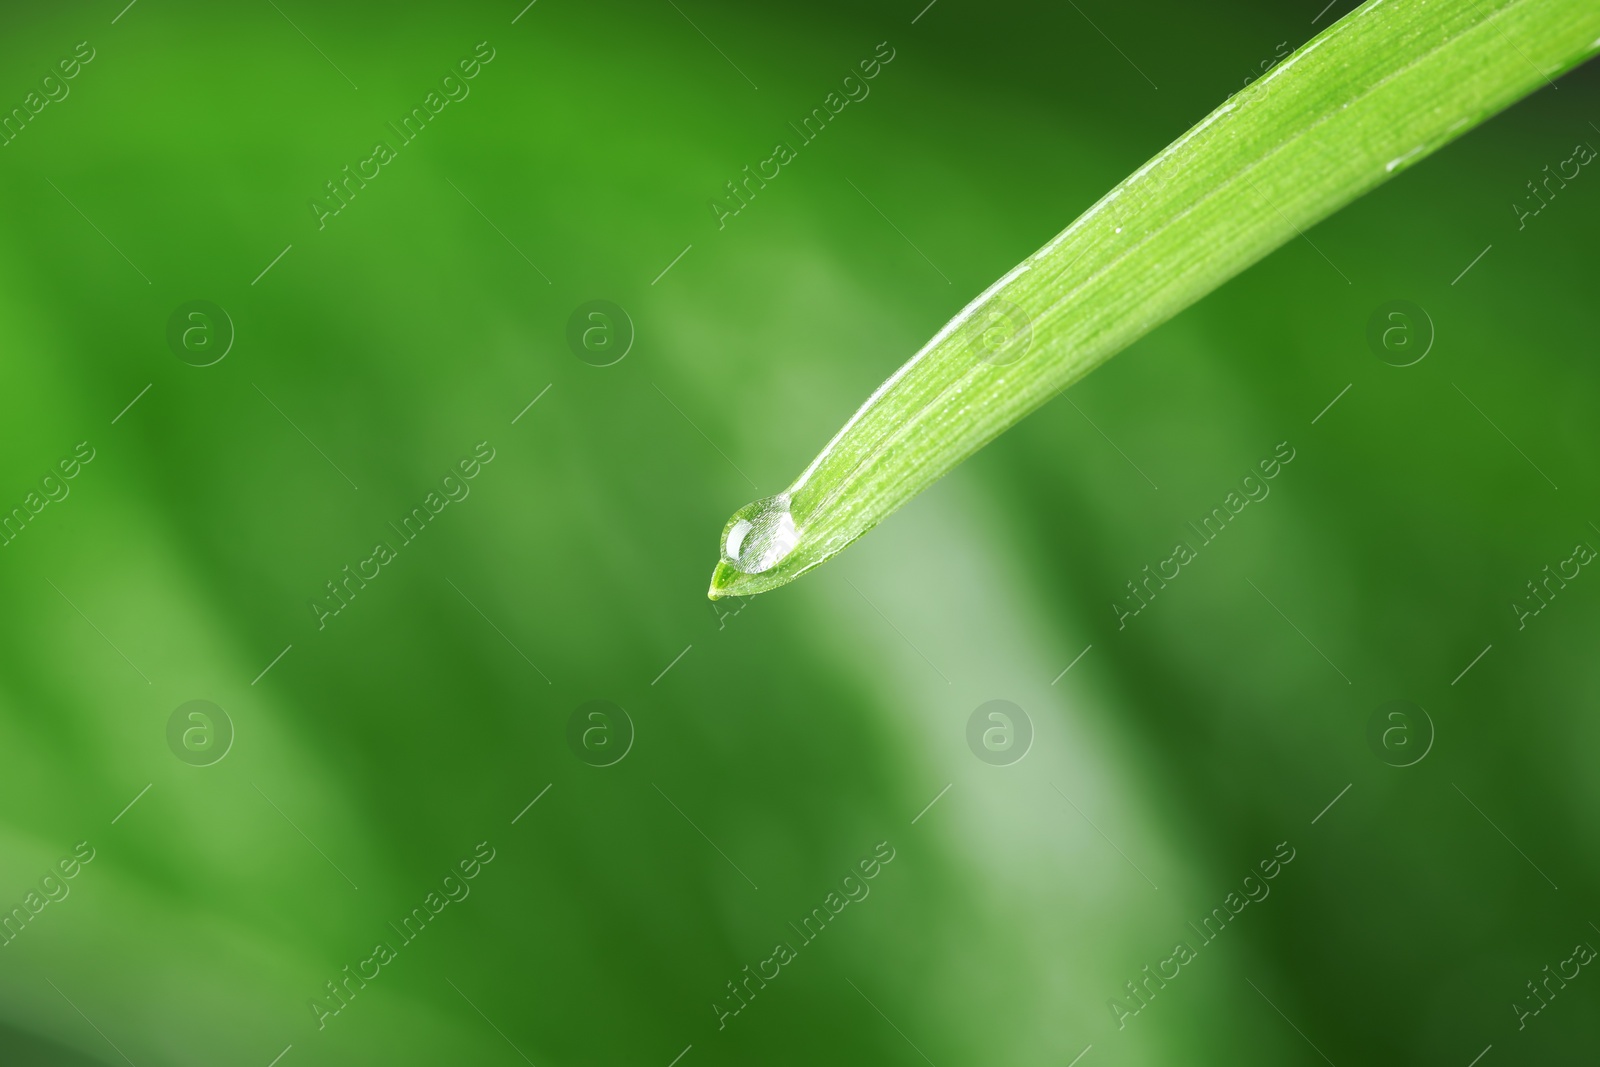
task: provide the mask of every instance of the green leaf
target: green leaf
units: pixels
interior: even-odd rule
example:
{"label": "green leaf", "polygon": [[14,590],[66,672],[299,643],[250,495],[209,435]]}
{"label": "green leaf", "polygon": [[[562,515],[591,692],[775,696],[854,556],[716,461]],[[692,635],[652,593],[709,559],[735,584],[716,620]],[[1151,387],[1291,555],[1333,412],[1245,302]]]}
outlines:
{"label": "green leaf", "polygon": [[1592,0],[1371,0],[1304,46],[1262,78],[1238,93],[1103,197],[1056,237],[977,297],[874,393],[785,492],[739,510],[724,529],[710,597],[757,594],[784,584],[830,558],[1012,425],[1140,337],[1322,219],[1587,58],[1600,46],[1600,6]]}

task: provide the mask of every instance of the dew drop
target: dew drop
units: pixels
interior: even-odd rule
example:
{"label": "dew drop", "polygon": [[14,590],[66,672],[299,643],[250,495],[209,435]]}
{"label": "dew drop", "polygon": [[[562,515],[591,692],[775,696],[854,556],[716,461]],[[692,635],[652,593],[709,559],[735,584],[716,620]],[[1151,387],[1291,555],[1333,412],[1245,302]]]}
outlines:
{"label": "dew drop", "polygon": [[790,510],[790,499],[785,493],[746,504],[731,517],[724,531],[722,549],[722,561],[744,574],[759,574],[774,568],[798,546],[800,535]]}

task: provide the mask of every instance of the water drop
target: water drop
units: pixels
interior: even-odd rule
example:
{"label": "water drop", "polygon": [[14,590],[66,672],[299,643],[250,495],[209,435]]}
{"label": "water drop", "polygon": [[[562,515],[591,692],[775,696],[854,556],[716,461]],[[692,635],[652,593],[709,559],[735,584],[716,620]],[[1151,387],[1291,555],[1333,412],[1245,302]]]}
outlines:
{"label": "water drop", "polygon": [[790,510],[790,498],[782,494],[747,504],[731,517],[724,531],[722,549],[722,561],[739,572],[750,575],[759,574],[774,568],[798,546],[800,535]]}

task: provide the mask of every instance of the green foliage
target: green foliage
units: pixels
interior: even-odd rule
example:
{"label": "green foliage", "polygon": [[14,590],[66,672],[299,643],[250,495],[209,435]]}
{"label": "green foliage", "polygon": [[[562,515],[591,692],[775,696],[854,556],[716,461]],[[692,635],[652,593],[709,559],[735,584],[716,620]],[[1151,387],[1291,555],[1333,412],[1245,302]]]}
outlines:
{"label": "green foliage", "polygon": [[[1291,239],[1304,238],[1314,224],[1585,59],[1600,45],[1600,9],[1585,0],[1532,0],[1451,4],[1419,0],[1370,0],[1228,100],[1121,183],[1055,238],[984,291],[874,393],[785,492],[764,505],[752,531],[741,513],[725,527],[710,596],[749,595],[781,586],[832,557],[984,445],[1134,341]],[[1350,281],[1330,258],[1329,270]]]}
{"label": "green foliage", "polygon": [[[680,1067],[926,1067],[1076,1065],[1296,1064],[1365,1064],[1495,1064],[1585,1062],[1600,1042],[1589,967],[1520,1032],[1511,1007],[1584,939],[1600,880],[1592,839],[1600,583],[1589,565],[1518,631],[1527,581],[1566,567],[1600,497],[1593,250],[1600,245],[1600,187],[1586,171],[1540,210],[1526,183],[1600,138],[1600,69],[1590,63],[1326,222],[1313,237],[1354,286],[1298,239],[1133,346],[1054,405],[1005,434],[838,561],[780,596],[704,601],[704,549],[731,502],[781,487],[874,386],[963,303],[1258,70],[1350,7],[1251,0],[973,4],[928,0],[755,5],[710,0],[415,5],[118,1],[7,7],[0,99],[17,106],[87,38],[94,55],[0,154],[7,223],[0,245],[0,499],[33,515],[0,558],[0,906],[41,908],[0,952],[0,1063],[42,1067],[252,1067],[669,1065]],[[1288,437],[1294,462],[1122,632],[1108,604]],[[887,39],[896,58],[724,228],[707,205]],[[1287,842],[1295,859],[1123,1030],[1107,1006]],[[496,56],[320,230],[313,201],[486,39]],[[1398,696],[1426,705],[1439,728],[1431,756],[1405,770],[1378,761],[1365,740],[1372,710]],[[1427,308],[1439,330],[1431,356],[1403,370],[1375,360],[1364,337],[1373,309],[1402,296]],[[169,316],[195,299],[225,307],[238,335],[220,362],[193,366],[168,348]],[[969,716],[996,699],[1026,710],[1036,735],[1024,760],[996,767],[968,749]],[[638,334],[626,359],[596,367],[571,351],[571,315],[598,300],[626,308]],[[594,700],[623,705],[638,730],[625,759],[595,767],[569,748]],[[181,759],[171,736],[206,735],[191,701],[224,708],[235,733],[220,762]],[[798,954],[724,1029],[730,981],[771,959],[780,938]],[[870,889],[806,946],[791,932],[855,872]],[[375,947],[420,906],[434,915],[390,960]],[[345,567],[372,575],[319,629]],[[375,969],[334,1018],[327,985]],[[1253,582],[1354,682],[1350,686],[1246,582]],[[421,506],[433,515],[412,542],[391,529]],[[1561,486],[1552,490],[1484,415]],[[754,91],[684,15],[761,86]]]}

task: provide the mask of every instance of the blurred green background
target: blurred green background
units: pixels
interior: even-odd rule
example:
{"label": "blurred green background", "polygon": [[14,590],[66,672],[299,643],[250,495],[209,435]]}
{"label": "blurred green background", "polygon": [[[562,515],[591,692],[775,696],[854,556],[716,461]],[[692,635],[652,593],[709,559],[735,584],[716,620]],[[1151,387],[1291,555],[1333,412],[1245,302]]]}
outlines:
{"label": "blurred green background", "polygon": [[[356,5],[95,2],[0,14],[0,106],[28,111],[0,152],[1,507],[23,509],[1,550],[0,770],[0,1060],[7,1064],[892,1064],[1591,1063],[1600,1038],[1599,975],[1540,983],[1600,936],[1594,834],[1599,580],[1584,568],[1519,629],[1514,603],[1584,542],[1597,547],[1594,271],[1600,192],[1586,170],[1535,205],[1527,186],[1600,137],[1600,83],[1580,69],[1285,248],[1036,414],[825,569],[754,602],[708,604],[703,594],[726,515],[788,483],[870,390],[978,292],[1260,70],[1354,5],[837,3],[755,8],[727,3]],[[1296,458],[1123,630],[1111,604],[1282,441]],[[592,299],[622,307],[635,338],[621,362],[595,367],[568,344],[569,317]],[[883,41],[894,57],[809,145],[790,130]],[[1397,298],[1420,305],[1398,339],[1433,342],[1421,362],[1396,368],[1367,342],[1372,315]],[[390,130],[483,42],[493,56],[409,145]],[[783,140],[798,157],[720,229],[709,202]],[[396,154],[322,229],[310,202],[383,139]],[[1209,945],[1194,929],[1281,846],[1294,857]],[[310,603],[382,541],[397,554],[321,628]],[[1010,749],[968,745],[969,719],[989,700],[1012,701]],[[737,1015],[731,989],[781,944],[795,954]],[[187,348],[168,344],[169,319],[194,299],[220,305]],[[325,986],[368,964],[379,941],[396,954],[339,1006]],[[393,527],[451,487],[457,494],[409,545]],[[1163,988],[1145,980],[1181,942],[1196,953]],[[483,442],[494,457],[469,482],[442,481]],[[409,944],[397,927],[432,894],[438,913]],[[812,942],[796,928],[830,902],[843,909]],[[494,855],[467,883],[443,879],[474,853]],[[874,853],[894,855],[868,882],[844,880]],[[94,58],[46,84],[82,41]],[[577,722],[594,699],[626,710]]]}

